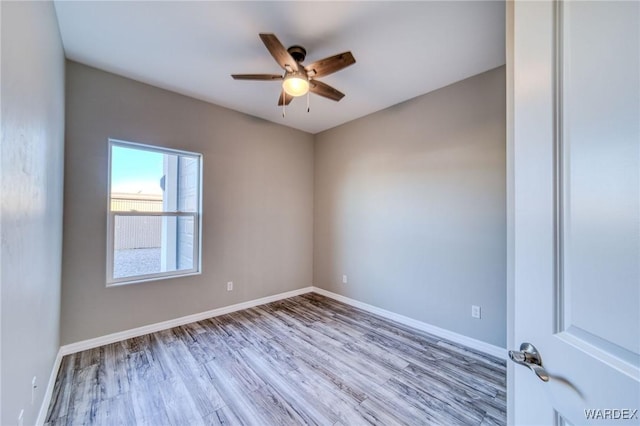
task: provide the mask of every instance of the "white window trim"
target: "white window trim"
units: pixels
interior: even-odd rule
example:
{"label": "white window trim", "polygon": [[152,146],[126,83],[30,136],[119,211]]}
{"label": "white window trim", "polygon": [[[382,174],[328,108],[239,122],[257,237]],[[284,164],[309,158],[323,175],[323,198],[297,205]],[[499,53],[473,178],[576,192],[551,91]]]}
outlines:
{"label": "white window trim", "polygon": [[[160,147],[134,142],[130,142],[109,138],[108,143],[108,171],[107,224],[106,287],[118,286],[197,275],[202,274],[202,261],[201,257],[202,237],[201,227],[202,219],[202,171],[203,155],[199,153]],[[147,212],[111,211],[112,200],[111,195],[112,146],[133,148],[165,154],[166,153],[193,157],[198,159],[198,170],[197,174],[198,190],[198,208],[196,212],[184,212],[180,211],[170,212]],[[113,278],[114,268],[114,260],[115,216],[149,216],[172,217],[194,217],[193,269],[181,270],[148,274],[119,278]]]}

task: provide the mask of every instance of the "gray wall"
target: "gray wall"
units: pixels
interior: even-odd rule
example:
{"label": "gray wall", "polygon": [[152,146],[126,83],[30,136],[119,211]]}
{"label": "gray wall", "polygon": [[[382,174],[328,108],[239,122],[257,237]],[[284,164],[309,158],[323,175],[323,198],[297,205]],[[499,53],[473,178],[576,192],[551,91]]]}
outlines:
{"label": "gray wall", "polygon": [[[505,348],[506,320],[506,299],[505,114],[505,68],[501,67],[316,135],[315,156],[314,285],[378,307]],[[472,319],[471,304],[482,306],[482,320]],[[348,284],[342,284],[342,274],[348,275]]]}
{"label": "gray wall", "polygon": [[[65,344],[312,285],[313,219],[313,136],[308,134],[78,64],[67,61],[67,98],[64,241],[61,341]],[[109,137],[203,153],[203,238],[201,275],[116,287],[105,288],[107,185],[107,141]],[[226,281],[234,281],[234,291],[226,292]]]}
{"label": "gray wall", "polygon": [[[59,345],[60,303],[60,276],[62,229],[64,118],[64,57],[53,4],[49,2],[2,2],[1,6],[1,71],[2,121],[0,214],[1,218],[1,371],[1,425],[16,424],[20,410],[24,409],[24,425],[35,424]],[[31,381],[34,375],[38,378],[35,402],[31,405]]]}

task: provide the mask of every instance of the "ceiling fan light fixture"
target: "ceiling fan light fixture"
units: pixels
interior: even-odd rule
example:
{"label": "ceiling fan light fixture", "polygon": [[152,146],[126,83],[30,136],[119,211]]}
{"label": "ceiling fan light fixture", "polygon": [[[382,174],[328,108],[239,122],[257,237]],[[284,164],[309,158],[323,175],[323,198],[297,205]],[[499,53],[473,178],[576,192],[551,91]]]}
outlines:
{"label": "ceiling fan light fixture", "polygon": [[309,82],[307,78],[303,73],[298,72],[286,75],[282,84],[283,89],[287,94],[291,96],[296,97],[302,96],[308,93],[309,89]]}

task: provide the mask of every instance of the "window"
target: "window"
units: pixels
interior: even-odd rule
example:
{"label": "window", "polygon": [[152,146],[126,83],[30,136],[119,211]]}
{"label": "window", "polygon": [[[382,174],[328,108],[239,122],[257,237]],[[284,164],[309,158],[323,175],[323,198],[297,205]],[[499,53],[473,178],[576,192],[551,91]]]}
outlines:
{"label": "window", "polygon": [[109,204],[107,246],[107,285],[118,285],[200,273],[201,154],[192,153],[109,139]]}

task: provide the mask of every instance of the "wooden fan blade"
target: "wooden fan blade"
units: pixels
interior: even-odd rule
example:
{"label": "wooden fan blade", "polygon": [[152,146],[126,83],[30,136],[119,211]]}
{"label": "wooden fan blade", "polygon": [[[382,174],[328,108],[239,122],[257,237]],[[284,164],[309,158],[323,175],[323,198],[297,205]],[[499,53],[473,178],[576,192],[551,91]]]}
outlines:
{"label": "wooden fan blade", "polygon": [[304,67],[307,72],[308,76],[314,78],[324,76],[333,73],[349,66],[356,62],[351,52],[345,52],[314,62]]}
{"label": "wooden fan blade", "polygon": [[335,101],[340,101],[345,95],[341,92],[334,88],[320,81],[314,80],[309,80],[311,92]]}
{"label": "wooden fan blade", "polygon": [[287,71],[298,71],[298,65],[294,58],[289,53],[274,34],[270,33],[260,33],[259,35],[268,50],[280,66]]}
{"label": "wooden fan blade", "polygon": [[265,81],[274,80],[282,80],[282,75],[270,74],[233,74],[231,78],[238,80],[267,80]]}
{"label": "wooden fan blade", "polygon": [[282,90],[279,97],[278,106],[282,106],[284,101],[285,106],[286,105],[289,105],[291,101],[292,101],[294,97],[288,94],[283,90]]}

